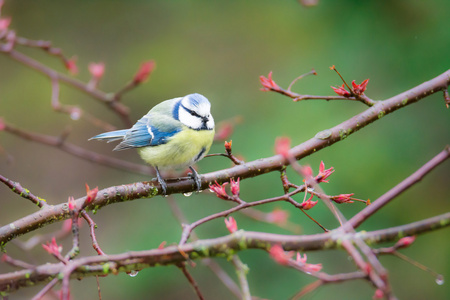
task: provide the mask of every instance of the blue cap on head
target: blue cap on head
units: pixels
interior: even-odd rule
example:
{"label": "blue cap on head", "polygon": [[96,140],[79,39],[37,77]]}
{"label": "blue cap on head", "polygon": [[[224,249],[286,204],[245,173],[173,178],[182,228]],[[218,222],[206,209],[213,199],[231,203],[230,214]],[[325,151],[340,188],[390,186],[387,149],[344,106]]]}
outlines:
{"label": "blue cap on head", "polygon": [[198,107],[202,104],[206,103],[210,104],[207,98],[202,95],[197,93],[193,93],[188,95],[184,97],[188,99],[189,99],[190,102],[192,106]]}

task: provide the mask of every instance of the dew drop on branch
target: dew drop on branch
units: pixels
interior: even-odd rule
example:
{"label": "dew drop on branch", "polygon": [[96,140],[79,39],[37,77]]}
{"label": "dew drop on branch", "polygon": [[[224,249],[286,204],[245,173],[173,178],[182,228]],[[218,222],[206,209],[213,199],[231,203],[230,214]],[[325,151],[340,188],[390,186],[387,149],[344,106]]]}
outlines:
{"label": "dew drop on branch", "polygon": [[437,275],[435,280],[438,285],[443,285],[444,283],[444,279],[443,275],[439,274]]}
{"label": "dew drop on branch", "polygon": [[130,277],[136,277],[137,276],[139,272],[135,270],[130,271],[128,274]]}

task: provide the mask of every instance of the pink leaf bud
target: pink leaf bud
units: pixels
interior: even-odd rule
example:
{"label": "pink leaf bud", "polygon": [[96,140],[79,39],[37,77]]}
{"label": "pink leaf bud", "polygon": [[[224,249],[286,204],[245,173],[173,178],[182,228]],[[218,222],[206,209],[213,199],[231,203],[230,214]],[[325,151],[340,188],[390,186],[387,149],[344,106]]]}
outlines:
{"label": "pink leaf bud", "polygon": [[282,155],[284,158],[288,158],[290,156],[289,152],[290,148],[291,140],[289,137],[277,137],[275,141],[275,153],[278,154]]}
{"label": "pink leaf bud", "polygon": [[5,18],[0,18],[0,31],[8,29],[9,26],[11,22],[11,18],[9,17]]}
{"label": "pink leaf bud", "polygon": [[234,196],[239,196],[240,192],[240,178],[238,178],[236,182],[234,179],[231,179],[230,181],[230,185],[231,191]]}
{"label": "pink leaf bud", "polygon": [[326,180],[335,170],[334,171],[334,167],[332,167],[328,169],[325,170],[325,166],[323,161],[321,161],[319,168],[319,172],[317,180],[319,182],[324,182],[328,183],[328,180]]}
{"label": "pink leaf bud", "polygon": [[285,225],[287,222],[289,216],[289,212],[288,211],[276,208],[270,213],[268,213],[267,218],[268,221],[279,225]]}
{"label": "pink leaf bud", "polygon": [[301,168],[301,172],[303,176],[307,178],[312,176],[313,175],[313,171],[311,167],[307,165]]}
{"label": "pink leaf bud", "polygon": [[218,184],[216,180],[216,183],[212,185],[209,186],[209,187],[213,193],[214,192],[216,195],[218,197],[225,200],[230,200],[230,196],[226,193],[225,188],[225,187],[228,183],[227,182],[223,183],[223,185]]}
{"label": "pink leaf bud", "polygon": [[60,254],[62,250],[62,246],[59,246],[56,242],[55,237],[53,237],[51,242],[47,242],[47,244],[42,244],[42,246],[48,253],[56,256],[60,255]]}
{"label": "pink leaf bud", "polygon": [[96,197],[98,192],[98,187],[95,188],[91,190],[87,184],[86,182],[86,193],[87,195],[84,203],[85,205],[89,205]]}
{"label": "pink leaf bud", "polygon": [[415,240],[416,238],[416,236],[407,236],[402,238],[398,241],[397,242],[394,246],[396,249],[409,247]]}
{"label": "pink leaf bud", "polygon": [[65,61],[65,66],[69,72],[70,73],[73,75],[79,74],[78,73],[78,68],[76,64],[77,57],[75,56],[73,56],[73,57]]}
{"label": "pink leaf bud", "polygon": [[278,90],[279,88],[279,87],[272,79],[272,72],[273,71],[269,72],[267,79],[265,76],[260,76],[260,81],[263,87],[263,88],[260,89],[263,91]]}
{"label": "pink leaf bud", "polygon": [[272,246],[269,251],[270,256],[278,263],[282,265],[286,265],[288,264],[290,259],[294,256],[294,252],[293,251],[287,252],[285,252],[281,245],[277,244],[276,244]]}
{"label": "pink leaf bud", "polygon": [[76,204],[74,199],[75,198],[71,196],[71,197],[68,198],[68,206],[70,211],[72,211],[76,209]]}
{"label": "pink leaf bud", "polygon": [[89,71],[94,78],[99,79],[103,76],[105,68],[105,64],[102,62],[98,62],[100,63],[90,63],[88,66]]}
{"label": "pink leaf bud", "polygon": [[307,257],[306,252],[303,257],[303,259],[300,253],[297,253],[296,262],[300,264],[305,272],[311,273],[320,271],[322,268],[322,264],[311,264],[307,263]]}
{"label": "pink leaf bud", "polygon": [[231,142],[226,141],[224,142],[224,146],[227,153],[230,154],[232,151],[232,140],[229,141]]}
{"label": "pink leaf bud", "polygon": [[164,242],[161,242],[157,249],[161,249],[159,250],[164,249],[165,246],[167,242],[166,241],[162,241]]}
{"label": "pink leaf bud", "polygon": [[231,216],[227,219],[226,217],[225,220],[224,219],[226,226],[230,233],[233,233],[237,231],[238,229],[236,220],[232,217]]}
{"label": "pink leaf bud", "polygon": [[372,298],[372,299],[376,300],[377,299],[383,299],[384,297],[384,293],[381,289],[377,289],[374,294]]}
{"label": "pink leaf bud", "polygon": [[216,140],[225,140],[229,138],[233,132],[234,130],[234,124],[231,122],[230,122],[224,121],[226,122],[221,122],[218,127],[214,138]]}
{"label": "pink leaf bud", "polygon": [[316,201],[312,201],[314,195],[312,194],[310,198],[301,204],[301,208],[305,210],[308,210],[315,206],[318,202],[318,200]]}
{"label": "pink leaf bud", "polygon": [[331,87],[334,91],[337,94],[341,96],[348,97],[352,96],[351,95],[351,93],[345,89],[344,83],[343,85],[339,87],[335,87],[331,86]]}
{"label": "pink leaf bud", "polygon": [[349,194],[342,194],[335,196],[331,197],[331,200],[335,201],[335,202],[340,204],[343,203],[351,203],[355,202],[351,200],[351,197],[355,194],[353,193]]}
{"label": "pink leaf bud", "polygon": [[152,60],[142,63],[139,69],[135,75],[133,81],[135,82],[134,83],[138,84],[142,83],[147,80],[150,75],[155,68],[156,65],[154,61]]}
{"label": "pink leaf bud", "polygon": [[358,95],[359,95],[363,94],[366,89],[369,79],[366,79],[360,84],[359,85],[355,83],[355,80],[352,81],[353,92]]}

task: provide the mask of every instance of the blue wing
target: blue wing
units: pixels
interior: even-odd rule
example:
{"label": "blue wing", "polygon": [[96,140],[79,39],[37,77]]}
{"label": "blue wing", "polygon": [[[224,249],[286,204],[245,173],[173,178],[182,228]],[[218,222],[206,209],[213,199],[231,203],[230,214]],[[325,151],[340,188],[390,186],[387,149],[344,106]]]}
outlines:
{"label": "blue wing", "polygon": [[[137,122],[132,128],[128,130],[126,134],[123,138],[123,141],[114,148],[114,151],[123,150],[133,148],[137,148],[149,146],[155,146],[167,143],[169,138],[173,136],[181,130],[181,128],[174,119],[163,120],[159,120],[159,123],[164,123],[164,126],[155,126],[151,115],[146,115]],[[160,118],[165,118],[165,116],[157,116]]]}

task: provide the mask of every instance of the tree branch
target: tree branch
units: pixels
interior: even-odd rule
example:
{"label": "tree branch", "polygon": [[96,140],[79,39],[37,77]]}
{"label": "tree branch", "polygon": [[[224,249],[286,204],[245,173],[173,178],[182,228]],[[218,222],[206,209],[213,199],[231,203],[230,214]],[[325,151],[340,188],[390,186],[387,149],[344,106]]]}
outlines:
{"label": "tree branch", "polygon": [[131,127],[131,122],[129,118],[129,111],[128,107],[117,101],[115,101],[113,97],[97,89],[92,89],[88,87],[88,85],[76,79],[63,74],[56,71],[25,55],[13,49],[9,51],[0,51],[26,66],[31,68],[47,76],[52,80],[57,80],[65,83],[70,85],[96,99],[105,104],[116,113],[119,115],[125,125]]}
{"label": "tree branch", "polygon": [[45,145],[55,147],[65,152],[77,157],[106,166],[130,172],[139,173],[145,175],[154,175],[155,173],[152,167],[145,165],[133,163],[115,158],[110,156],[102,155],[67,142],[65,140],[65,136],[60,137],[41,134],[31,132],[20,129],[4,121],[0,121],[4,127],[4,131],[11,133],[24,139]]}
{"label": "tree branch", "polygon": [[427,174],[447,159],[450,158],[450,146],[446,146],[445,149],[411,175],[396,186],[384,194],[376,200],[370,205],[366,207],[361,211],[351,218],[343,227],[346,228],[356,228],[359,226],[367,219],[387,204],[393,199],[410,187],[421,180]]}
{"label": "tree branch", "polygon": [[129,252],[121,254],[85,257],[72,260],[65,265],[63,263],[45,264],[37,267],[4,274],[0,274],[0,292],[10,293],[22,287],[31,286],[37,283],[47,282],[63,273],[66,285],[69,278],[76,278],[89,276],[115,274],[119,272],[128,272],[158,265],[176,265],[187,260],[194,260],[207,257],[213,257],[228,256],[247,249],[269,250],[272,245],[281,244],[285,250],[307,251],[320,250],[341,249],[344,238],[350,242],[354,239],[360,239],[369,244],[385,243],[397,240],[403,236],[416,235],[450,226],[450,212],[438,216],[405,225],[369,232],[364,231],[352,234],[348,233],[343,237],[338,230],[325,233],[310,235],[283,235],[260,232],[248,232],[241,230],[229,235],[220,238],[201,240],[179,246],[175,245],[160,249]]}
{"label": "tree branch", "polygon": [[[320,132],[313,138],[291,149],[289,153],[298,160],[340,141],[369,124],[398,109],[416,102],[429,95],[445,89],[450,84],[450,69],[442,74],[405,92],[383,101],[378,101],[375,105],[346,121],[332,128]],[[233,178],[239,178],[243,179],[257,176],[274,171],[280,171],[289,162],[281,155],[276,155],[271,157],[260,159],[230,168],[201,175],[201,188],[205,189],[215,181],[222,183]],[[16,237],[51,223],[69,218],[67,204],[63,203],[48,208],[44,208],[37,212],[0,228],[0,242],[2,246],[12,239]],[[86,209],[96,210],[112,203],[152,197],[160,194],[161,190],[157,180],[141,182],[107,188],[99,192],[97,196]],[[166,180],[168,194],[193,192],[196,188],[194,182],[188,177]],[[84,203],[85,196],[76,200],[77,205]]]}

